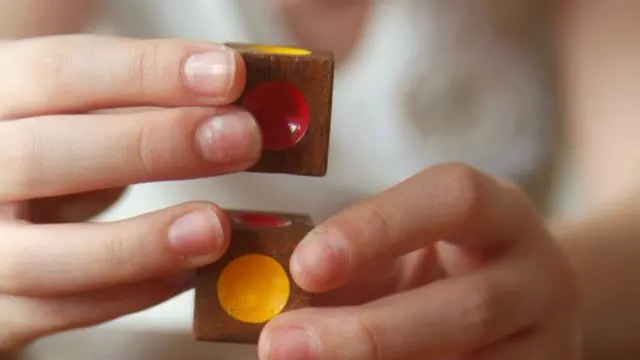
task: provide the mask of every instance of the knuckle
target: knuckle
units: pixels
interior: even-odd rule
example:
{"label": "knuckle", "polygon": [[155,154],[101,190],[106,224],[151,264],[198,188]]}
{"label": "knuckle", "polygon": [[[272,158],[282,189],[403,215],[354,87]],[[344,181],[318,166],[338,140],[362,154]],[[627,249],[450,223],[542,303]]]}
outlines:
{"label": "knuckle", "polygon": [[343,322],[344,329],[349,331],[344,333],[351,334],[353,340],[358,344],[357,349],[358,359],[377,360],[384,358],[382,355],[381,350],[382,350],[373,327],[367,319],[363,316],[354,316],[349,318],[352,320]]}
{"label": "knuckle", "polygon": [[398,237],[393,228],[387,214],[377,205],[373,203],[364,204],[364,211],[362,224],[365,224],[367,232],[373,232],[379,234],[386,239],[395,239]]}
{"label": "knuckle", "polygon": [[152,156],[153,152],[149,145],[155,143],[149,138],[153,138],[153,129],[149,123],[145,122],[141,122],[134,137],[134,149],[133,151],[136,156],[138,167],[142,173],[148,176],[152,175],[154,171],[153,158]]}
{"label": "knuckle", "polygon": [[129,54],[129,66],[128,77],[133,86],[139,93],[146,94],[159,94],[158,89],[176,89],[181,88],[181,76],[178,76],[175,69],[179,67],[180,57],[175,55],[184,53],[185,49],[178,44],[173,42],[167,41],[145,40],[138,46],[133,46]]}
{"label": "knuckle", "polygon": [[141,46],[132,50],[129,63],[129,70],[128,75],[137,90],[143,93],[152,92],[159,74],[157,70],[159,49],[159,43],[150,41]]}
{"label": "knuckle", "polygon": [[448,203],[446,207],[453,217],[459,221],[466,222],[470,222],[474,221],[481,215],[485,205],[485,196],[486,190],[484,180],[484,176],[476,169],[468,165],[455,163],[444,165],[439,168],[438,180],[442,184],[441,189],[447,189]]}
{"label": "knuckle", "polygon": [[104,243],[104,249],[101,253],[104,261],[103,266],[106,271],[113,272],[115,271],[126,276],[130,274],[133,275],[135,270],[134,269],[128,244],[130,243],[129,237],[123,231],[115,231]]}
{"label": "knuckle", "polygon": [[499,285],[488,283],[480,285],[476,285],[467,290],[466,295],[460,298],[463,299],[462,313],[461,317],[466,320],[465,325],[469,338],[468,340],[472,342],[479,342],[487,337],[498,332],[503,323],[506,306],[502,300],[506,295]]}

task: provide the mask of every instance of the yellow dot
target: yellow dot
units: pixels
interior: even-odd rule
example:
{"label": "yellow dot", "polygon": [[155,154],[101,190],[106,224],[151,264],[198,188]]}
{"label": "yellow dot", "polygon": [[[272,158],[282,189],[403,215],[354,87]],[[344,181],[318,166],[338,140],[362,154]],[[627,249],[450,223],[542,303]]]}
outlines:
{"label": "yellow dot", "polygon": [[218,282],[218,295],[221,306],[229,315],[239,321],[247,323],[264,323],[280,313],[287,304],[290,294],[290,284],[288,276],[283,267],[274,259],[264,255],[253,254],[240,257],[231,262],[222,272]]}
{"label": "yellow dot", "polygon": [[297,48],[291,47],[273,46],[267,45],[250,45],[249,47],[250,49],[266,53],[286,55],[291,55],[306,56],[311,54],[311,51],[304,49]]}

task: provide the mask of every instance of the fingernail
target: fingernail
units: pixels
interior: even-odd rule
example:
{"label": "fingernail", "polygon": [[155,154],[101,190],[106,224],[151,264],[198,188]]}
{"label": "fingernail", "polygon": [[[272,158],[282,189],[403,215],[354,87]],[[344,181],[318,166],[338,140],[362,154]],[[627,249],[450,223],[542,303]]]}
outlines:
{"label": "fingernail", "polygon": [[214,261],[219,258],[223,251],[224,237],[220,221],[214,211],[210,210],[200,210],[185,215],[177,220],[171,225],[168,235],[169,244],[176,253],[185,258],[194,266],[200,266]]}
{"label": "fingernail", "polygon": [[236,67],[236,61],[234,52],[226,47],[220,46],[217,48],[209,51],[192,54],[187,60],[184,65],[184,76],[188,85],[193,91],[205,96],[215,97],[225,95],[233,86]]}
{"label": "fingernail", "polygon": [[260,130],[255,120],[248,112],[242,111],[233,111],[215,116],[205,122],[199,130],[197,136],[197,142],[202,155],[204,159],[212,163],[219,164],[235,164],[251,162],[258,158],[260,154],[261,142],[261,135]]}
{"label": "fingernail", "polygon": [[341,235],[331,231],[314,230],[305,237],[298,246],[294,253],[292,263],[292,272],[302,275],[307,286],[314,288],[322,287],[335,279],[345,272],[348,264],[348,257],[345,239]]}
{"label": "fingernail", "polygon": [[269,335],[266,342],[260,349],[260,360],[315,360],[314,347],[315,340],[311,332],[300,328],[285,328],[283,329],[273,329]]}

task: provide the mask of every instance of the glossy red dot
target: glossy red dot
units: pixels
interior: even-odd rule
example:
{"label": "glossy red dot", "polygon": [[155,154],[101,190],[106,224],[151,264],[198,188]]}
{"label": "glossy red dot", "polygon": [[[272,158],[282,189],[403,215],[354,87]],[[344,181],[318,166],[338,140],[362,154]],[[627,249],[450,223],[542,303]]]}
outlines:
{"label": "glossy red dot", "polygon": [[247,226],[256,227],[281,227],[290,225],[291,221],[283,217],[276,215],[260,213],[244,213],[242,214],[237,214],[233,216],[234,220],[239,223]]}
{"label": "glossy red dot", "polygon": [[273,151],[284,150],[297,144],[304,136],[308,128],[310,112],[303,95],[292,85],[284,82],[270,81],[256,84],[245,93],[242,100],[242,106],[254,115],[262,130],[264,149]]}

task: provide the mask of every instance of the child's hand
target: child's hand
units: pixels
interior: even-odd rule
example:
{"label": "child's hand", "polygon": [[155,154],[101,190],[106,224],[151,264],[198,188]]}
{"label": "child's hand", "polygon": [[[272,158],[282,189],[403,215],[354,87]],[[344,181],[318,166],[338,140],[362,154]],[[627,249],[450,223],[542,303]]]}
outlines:
{"label": "child's hand", "polygon": [[284,314],[270,323],[263,333],[260,345],[261,360],[333,360],[337,359],[380,360],[404,359],[579,360],[580,335],[577,319],[577,288],[572,269],[525,196],[511,185],[499,182],[463,165],[445,165],[428,170],[381,194],[348,209],[322,224],[305,239],[295,252],[291,262],[291,272],[298,284],[309,290],[322,293],[324,305],[344,305],[340,307],[307,309]]}
{"label": "child's hand", "polygon": [[[139,40],[85,36],[61,36],[0,43],[0,203],[0,291],[0,351],[17,346],[46,334],[101,322],[154,305],[189,287],[188,270],[213,262],[223,254],[228,244],[228,224],[219,210],[211,204],[187,204],[118,222],[101,224],[69,223],[84,220],[115,200],[129,184],[217,175],[246,169],[258,159],[261,147],[259,129],[251,116],[244,112],[219,108],[234,101],[244,86],[244,68],[240,57],[218,45],[168,40]],[[30,205],[28,211],[21,213],[9,203]]]}

